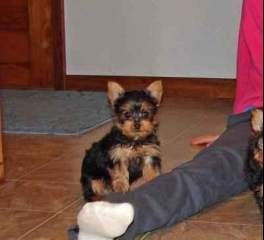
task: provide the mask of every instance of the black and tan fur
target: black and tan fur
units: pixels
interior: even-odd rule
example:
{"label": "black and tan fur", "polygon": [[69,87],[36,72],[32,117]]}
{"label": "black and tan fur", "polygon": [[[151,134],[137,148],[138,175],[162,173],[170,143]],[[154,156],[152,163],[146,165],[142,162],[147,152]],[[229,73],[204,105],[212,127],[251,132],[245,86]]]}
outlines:
{"label": "black and tan fur", "polygon": [[257,109],[252,111],[252,115],[251,124],[252,128],[253,136],[250,147],[249,158],[249,165],[250,175],[249,179],[250,187],[254,192],[258,203],[261,209],[263,209],[263,109]]}
{"label": "black and tan fur", "polygon": [[160,144],[157,135],[157,129],[158,125],[156,120],[156,116],[162,97],[163,90],[161,81],[158,81],[151,84],[147,89],[139,91],[126,91],[118,84],[114,82],[109,82],[108,87],[108,98],[116,117],[114,125],[109,133],[98,142],[94,143],[92,147],[87,151],[83,160],[81,182],[83,189],[84,198],[88,201],[98,197],[101,197],[112,191],[123,193],[129,191],[131,184],[142,176],[147,182],[160,175],[161,167],[161,155]]}

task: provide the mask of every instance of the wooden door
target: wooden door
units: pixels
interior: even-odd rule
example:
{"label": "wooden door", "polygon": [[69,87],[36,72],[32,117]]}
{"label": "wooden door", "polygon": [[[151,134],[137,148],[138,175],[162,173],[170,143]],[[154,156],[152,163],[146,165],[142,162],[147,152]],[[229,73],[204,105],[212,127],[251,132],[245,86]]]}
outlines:
{"label": "wooden door", "polygon": [[63,1],[59,0],[1,0],[0,3],[0,88],[63,88],[63,73],[64,69],[63,62],[63,43],[59,43],[60,38],[62,31],[62,22]]}

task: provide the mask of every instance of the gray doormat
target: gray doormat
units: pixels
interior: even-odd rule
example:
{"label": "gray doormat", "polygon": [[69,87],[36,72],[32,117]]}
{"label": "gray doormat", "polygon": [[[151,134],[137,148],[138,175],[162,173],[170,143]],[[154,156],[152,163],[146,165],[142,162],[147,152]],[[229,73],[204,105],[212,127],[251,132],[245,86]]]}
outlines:
{"label": "gray doormat", "polygon": [[66,91],[34,90],[0,90],[0,103],[3,108],[3,131],[7,133],[45,134],[68,135],[76,135],[84,133],[105,123],[111,120],[111,111],[107,102],[106,94],[101,92],[88,92]]}

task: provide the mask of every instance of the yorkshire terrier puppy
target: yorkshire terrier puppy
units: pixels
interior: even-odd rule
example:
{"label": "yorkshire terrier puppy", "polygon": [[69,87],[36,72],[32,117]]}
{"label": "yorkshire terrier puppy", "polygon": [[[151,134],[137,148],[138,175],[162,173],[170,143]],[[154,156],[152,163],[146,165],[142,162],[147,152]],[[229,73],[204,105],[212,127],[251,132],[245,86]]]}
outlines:
{"label": "yorkshire terrier puppy", "polygon": [[250,187],[254,192],[258,203],[261,209],[263,209],[263,110],[257,109],[258,110],[253,110],[252,115],[251,125],[252,127],[253,136],[250,148],[249,157],[249,168],[250,174],[249,181]]}
{"label": "yorkshire terrier puppy", "polygon": [[161,156],[160,143],[157,136],[157,132],[158,124],[156,119],[156,115],[162,98],[163,90],[162,81],[156,81],[144,90],[132,91],[126,91],[118,83],[112,82],[108,82],[108,98],[116,117],[114,124],[110,132],[99,141],[93,144],[92,148],[87,151],[82,163],[81,182],[85,200],[89,201],[100,198],[108,193],[112,191],[122,193],[128,192],[132,183],[143,176],[144,181],[149,181],[160,175],[161,169]]}

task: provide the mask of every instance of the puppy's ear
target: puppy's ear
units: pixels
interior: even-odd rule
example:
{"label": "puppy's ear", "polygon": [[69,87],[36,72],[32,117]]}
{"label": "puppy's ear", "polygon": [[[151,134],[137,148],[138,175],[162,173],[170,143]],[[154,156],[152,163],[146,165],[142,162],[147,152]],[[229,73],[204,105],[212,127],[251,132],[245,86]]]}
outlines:
{"label": "puppy's ear", "polygon": [[148,86],[146,90],[148,91],[153,98],[155,98],[158,104],[158,106],[161,102],[163,94],[163,86],[162,81],[156,81],[154,82]]}
{"label": "puppy's ear", "polygon": [[124,88],[122,86],[115,82],[108,82],[108,93],[107,93],[109,101],[110,101],[111,105],[114,105],[115,101],[125,92]]}
{"label": "puppy's ear", "polygon": [[257,109],[252,111],[252,118],[251,122],[253,131],[257,133],[260,133],[263,129],[263,110]]}

